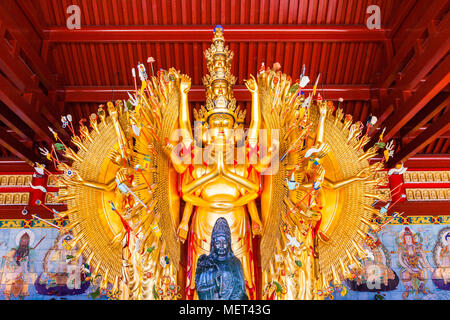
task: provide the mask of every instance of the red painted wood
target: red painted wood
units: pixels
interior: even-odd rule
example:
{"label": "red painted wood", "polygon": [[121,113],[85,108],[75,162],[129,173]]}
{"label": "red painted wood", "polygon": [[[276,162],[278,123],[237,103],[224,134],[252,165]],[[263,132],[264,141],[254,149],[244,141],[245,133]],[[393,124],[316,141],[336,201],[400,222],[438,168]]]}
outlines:
{"label": "red painted wood", "polygon": [[[69,30],[63,27],[54,27],[45,29],[44,32],[48,41],[61,43],[72,42],[93,42],[97,43],[126,42],[198,42],[210,42],[212,37],[211,33],[213,26],[151,26],[143,27],[133,26],[119,27],[91,26],[76,30]],[[365,27],[355,26],[301,26],[279,25],[263,26],[259,25],[243,26],[231,26],[224,26],[226,38],[228,42],[237,41],[271,41],[275,42],[280,41],[327,41],[331,42],[344,41],[378,42],[386,40],[387,29],[370,30]]]}
{"label": "red painted wood", "polygon": [[437,121],[433,123],[424,131],[412,141],[401,149],[399,153],[392,158],[392,164],[404,161],[415,154],[419,151],[425,146],[445,132],[450,128],[450,111],[448,111]]}
{"label": "red painted wood", "polygon": [[[385,136],[386,140],[394,136],[400,129],[404,125],[416,114],[435,96],[449,83],[450,77],[450,57],[447,57],[439,66],[428,78],[426,82],[421,86],[415,94],[410,97],[394,115],[390,117],[385,125],[387,128]],[[380,122],[376,124],[379,126]]]}
{"label": "red painted wood", "polygon": [[[135,88],[132,86],[120,87],[67,87],[63,90],[59,90],[57,93],[59,98],[64,100],[66,103],[81,102],[94,102],[103,103],[112,99],[112,90],[114,90],[114,95],[116,99],[127,99],[128,95],[127,92],[132,92]],[[337,100],[342,97],[345,100],[370,100],[370,86],[360,86],[352,85],[348,86],[342,85],[324,85],[324,89],[327,99],[332,100]],[[189,101],[205,101],[205,90],[203,86],[193,85],[189,93]],[[252,97],[244,85],[236,85],[233,90],[235,98],[239,101],[250,101]],[[302,90],[308,95],[312,90],[312,83]]]}

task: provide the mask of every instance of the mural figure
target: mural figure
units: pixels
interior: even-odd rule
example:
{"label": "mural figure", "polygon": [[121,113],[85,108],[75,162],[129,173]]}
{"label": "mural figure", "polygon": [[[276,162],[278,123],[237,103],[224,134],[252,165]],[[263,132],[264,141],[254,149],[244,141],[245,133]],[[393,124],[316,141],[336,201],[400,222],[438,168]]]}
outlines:
{"label": "mural figure", "polygon": [[64,241],[69,241],[74,237],[70,234],[64,234],[60,233],[52,246],[47,252],[43,261],[43,273],[39,275],[35,283],[35,287],[38,294],[59,296],[76,295],[84,293],[90,284],[86,279],[85,275],[81,271],[81,267],[83,263],[81,256],[77,261],[74,257],[77,249],[67,250],[64,245]]}
{"label": "mural figure", "polygon": [[363,247],[368,252],[369,256],[363,263],[363,268],[359,269],[352,269],[353,279],[346,282],[351,290],[363,292],[370,292],[391,291],[397,288],[399,281],[399,277],[391,267],[391,257],[389,252],[380,240],[375,234],[371,233],[369,240],[364,243]]}
{"label": "mural figure", "polygon": [[29,295],[29,291],[28,289],[29,283],[33,283],[36,276],[34,262],[34,250],[41,241],[34,247],[31,247],[34,241],[34,235],[32,231],[28,230],[22,230],[16,237],[16,242],[17,246],[8,251],[5,256],[3,256],[1,268],[1,284],[5,286],[3,292],[6,300],[10,300],[12,297],[22,299]]}
{"label": "mural figure", "polygon": [[425,284],[427,277],[426,268],[433,273],[433,269],[427,260],[424,252],[422,246],[423,239],[420,233],[413,234],[409,228],[405,226],[405,228],[396,239],[398,250],[398,258],[401,269],[401,279],[405,287],[405,291],[402,298],[406,299],[413,291],[418,298],[419,293],[424,294],[428,294],[425,288]]}
{"label": "mural figure", "polygon": [[196,288],[199,300],[248,300],[246,292],[245,283],[242,265],[240,261],[233,253],[231,246],[231,232],[227,220],[223,218],[219,218],[214,225],[211,238],[211,247],[209,255],[203,254],[198,258],[195,280]]}
{"label": "mural figure", "polygon": [[432,280],[436,287],[442,290],[450,290],[450,227],[445,227],[439,232],[435,246],[433,252],[433,260],[437,268],[433,271]]}

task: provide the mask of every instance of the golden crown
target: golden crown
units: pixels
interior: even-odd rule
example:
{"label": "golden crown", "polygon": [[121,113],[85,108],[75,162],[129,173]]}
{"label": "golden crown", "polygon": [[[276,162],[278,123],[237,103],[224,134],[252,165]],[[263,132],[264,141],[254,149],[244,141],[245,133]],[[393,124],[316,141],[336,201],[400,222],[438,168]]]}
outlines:
{"label": "golden crown", "polygon": [[214,30],[213,42],[209,49],[205,50],[204,54],[207,62],[208,74],[204,76],[203,81],[206,88],[206,106],[202,106],[198,112],[194,109],[194,116],[197,121],[208,121],[209,117],[214,114],[228,114],[232,116],[236,123],[243,123],[245,118],[245,111],[240,111],[236,105],[236,101],[233,95],[232,88],[237,79],[231,73],[231,64],[233,57],[233,52],[225,44],[222,26],[217,25]]}

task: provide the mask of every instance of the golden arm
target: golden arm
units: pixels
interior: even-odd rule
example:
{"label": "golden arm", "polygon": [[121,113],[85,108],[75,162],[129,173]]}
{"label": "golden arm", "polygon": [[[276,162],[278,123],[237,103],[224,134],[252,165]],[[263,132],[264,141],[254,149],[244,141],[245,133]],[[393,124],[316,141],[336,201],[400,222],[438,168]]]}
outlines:
{"label": "golden arm", "polygon": [[115,180],[107,184],[99,183],[91,181],[84,181],[80,183],[81,185],[95,189],[106,191],[108,192],[113,190],[116,186],[117,184],[115,181]]}
{"label": "golden arm", "polygon": [[[322,185],[324,188],[333,189],[338,189],[354,182],[358,181],[362,181],[366,179],[366,178],[355,176],[336,182],[333,182],[326,178],[324,178]],[[306,189],[312,188],[312,184],[304,184],[300,187],[304,188],[308,188]]]}
{"label": "golden arm", "polygon": [[174,151],[174,147],[172,143],[167,143],[163,148],[164,152],[170,157],[171,161],[172,164],[174,168],[178,173],[182,173],[186,171],[186,170],[189,166],[189,164],[183,162],[183,158],[179,157],[179,155]]}
{"label": "golden arm", "polygon": [[114,106],[112,102],[108,102],[107,104],[109,113],[110,113],[114,126],[116,133],[118,143],[122,159],[127,159],[128,161],[128,156],[127,152],[128,146],[126,137],[124,132],[120,124],[119,120],[119,116],[117,108]]}
{"label": "golden arm", "polygon": [[258,87],[255,79],[253,75],[250,75],[251,79],[245,81],[246,86],[252,95],[251,118],[251,120],[248,131],[248,140],[251,147],[256,147],[258,140],[258,135],[261,124],[261,115],[259,105]]}
{"label": "golden arm", "polygon": [[239,185],[248,191],[253,192],[258,192],[259,190],[259,186],[248,179],[245,178],[227,170],[224,163],[224,158],[222,153],[220,153],[218,158],[217,167],[218,174],[224,176],[226,179]]}
{"label": "golden arm", "polygon": [[255,201],[256,200],[251,200],[247,205],[248,212],[249,212],[252,223],[252,230],[253,236],[260,235],[261,235],[262,231],[262,223],[260,219]]}
{"label": "golden arm", "polygon": [[[226,209],[236,207],[240,207],[245,205],[255,200],[259,195],[255,192],[250,192],[235,201],[228,202],[226,201],[216,201],[218,202],[211,201],[207,201],[203,199],[196,195],[191,195],[193,194],[183,196],[183,200],[188,203],[190,203],[196,206],[201,207],[211,208],[218,209]],[[183,215],[183,222],[185,220]]]}
{"label": "golden arm", "polygon": [[180,79],[180,91],[181,97],[179,113],[179,125],[182,132],[183,138],[183,142],[186,147],[190,147],[193,141],[191,125],[189,113],[188,93],[190,89],[191,85],[191,81],[189,77],[183,74]]}
{"label": "golden arm", "polygon": [[317,127],[316,134],[316,139],[315,143],[318,144],[320,144],[324,142],[324,136],[325,122],[327,110],[327,107],[325,103],[322,103],[319,107],[320,115]]}
{"label": "golden arm", "polygon": [[117,184],[114,178],[110,183],[101,183],[93,181],[87,181],[82,178],[77,172],[76,174],[76,180],[72,180],[64,179],[65,183],[69,185],[79,185],[88,187],[99,190],[106,191],[106,192],[113,191]]}
{"label": "golden arm", "polygon": [[187,238],[188,233],[189,229],[188,224],[193,211],[194,204],[185,200],[186,204],[183,212],[182,219],[178,227],[177,233],[181,242],[184,242]]}
{"label": "golden arm", "polygon": [[272,143],[274,148],[270,147],[270,149],[269,147],[268,154],[258,161],[258,162],[254,167],[256,171],[261,172],[270,167],[274,159],[278,156],[279,156],[279,147],[278,143],[274,140]]}

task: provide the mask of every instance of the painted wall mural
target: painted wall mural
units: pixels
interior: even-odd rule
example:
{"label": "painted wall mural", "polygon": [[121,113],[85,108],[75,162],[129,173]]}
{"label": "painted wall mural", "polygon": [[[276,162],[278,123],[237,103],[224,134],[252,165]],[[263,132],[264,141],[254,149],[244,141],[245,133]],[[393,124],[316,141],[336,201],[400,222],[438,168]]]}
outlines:
{"label": "painted wall mural", "polygon": [[56,228],[48,228],[38,220],[0,220],[0,300],[86,300],[99,299],[103,300],[115,298],[102,293],[99,288],[100,277],[91,280],[89,267],[84,261],[83,257],[76,258],[76,248],[72,249],[67,247],[67,242],[73,238],[71,234],[61,235]]}
{"label": "painted wall mural", "polygon": [[[364,246],[369,255],[368,259],[362,262],[363,268],[358,272],[352,271],[352,280],[347,281],[333,293],[334,300],[371,300],[375,299],[398,300],[450,300],[450,216],[419,216],[417,217],[398,217],[377,234],[371,234]],[[76,260],[76,249],[69,249],[65,243],[73,238],[70,234],[61,236],[56,228],[49,228],[39,220],[0,220],[0,300],[27,300],[90,300],[95,299],[108,300],[116,298],[99,290],[100,278],[91,279],[91,271],[81,256]],[[51,221],[58,225],[59,221]]]}
{"label": "painted wall mural", "polygon": [[372,233],[364,246],[369,255],[368,259],[362,262],[363,267],[361,271],[352,273],[353,279],[345,282],[343,287],[337,288],[333,295],[334,299],[341,300],[450,300],[450,217],[436,217],[421,216],[419,217],[397,218],[376,235]]}

